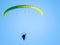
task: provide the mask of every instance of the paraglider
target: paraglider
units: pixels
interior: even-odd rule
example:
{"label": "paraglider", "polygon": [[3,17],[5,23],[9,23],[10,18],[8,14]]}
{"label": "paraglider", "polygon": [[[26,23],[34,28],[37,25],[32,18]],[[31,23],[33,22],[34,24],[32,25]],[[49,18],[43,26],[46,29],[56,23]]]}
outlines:
{"label": "paraglider", "polygon": [[22,37],[23,40],[27,39],[26,38],[26,34],[23,34]]}
{"label": "paraglider", "polygon": [[[37,11],[41,14],[42,17],[43,15],[43,11],[39,8],[34,6],[26,5],[17,5],[19,6],[14,6],[7,9],[4,13],[4,17],[6,17],[8,13],[12,10],[22,8],[31,8]],[[24,34],[21,36],[24,41],[26,38],[26,34]]]}

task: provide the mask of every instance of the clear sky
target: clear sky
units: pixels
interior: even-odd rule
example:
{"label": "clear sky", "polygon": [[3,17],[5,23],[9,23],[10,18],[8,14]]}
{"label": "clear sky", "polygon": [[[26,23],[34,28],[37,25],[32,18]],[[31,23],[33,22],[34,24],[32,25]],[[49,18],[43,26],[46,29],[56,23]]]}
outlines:
{"label": "clear sky", "polygon": [[[60,0],[0,0],[0,45],[60,45]],[[17,6],[15,5],[29,5],[36,6],[40,8],[41,8],[44,13],[44,16],[40,16],[40,14],[36,11],[32,9],[18,9],[10,11],[7,15],[6,20],[3,16],[3,14],[5,10],[13,6]],[[21,35],[23,34],[26,33],[26,40],[24,41],[22,40]]]}

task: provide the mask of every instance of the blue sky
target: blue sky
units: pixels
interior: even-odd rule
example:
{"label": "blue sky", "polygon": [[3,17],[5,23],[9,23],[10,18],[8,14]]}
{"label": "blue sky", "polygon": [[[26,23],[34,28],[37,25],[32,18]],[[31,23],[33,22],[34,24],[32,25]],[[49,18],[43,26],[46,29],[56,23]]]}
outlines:
{"label": "blue sky", "polygon": [[[25,1],[21,0],[0,0],[0,45],[60,45],[60,0],[23,0]],[[26,5],[24,4],[36,6],[42,9],[44,13],[44,15],[42,18],[40,15],[37,11],[30,9],[18,9],[10,11],[7,16],[6,19],[4,19],[3,14],[5,10],[13,6],[20,5]],[[24,42],[21,37],[21,35],[24,33],[28,34],[26,35],[26,39]]]}

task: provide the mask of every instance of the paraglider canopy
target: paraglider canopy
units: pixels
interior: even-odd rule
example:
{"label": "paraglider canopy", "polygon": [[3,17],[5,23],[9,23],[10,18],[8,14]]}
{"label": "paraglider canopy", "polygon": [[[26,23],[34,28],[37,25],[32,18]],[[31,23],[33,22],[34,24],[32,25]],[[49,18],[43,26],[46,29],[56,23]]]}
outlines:
{"label": "paraglider canopy", "polygon": [[7,9],[4,13],[4,17],[6,17],[8,12],[10,12],[12,10],[20,8],[31,8],[37,11],[41,14],[42,17],[43,15],[43,11],[39,8],[34,6],[26,5],[17,5],[19,6],[14,6]]}

